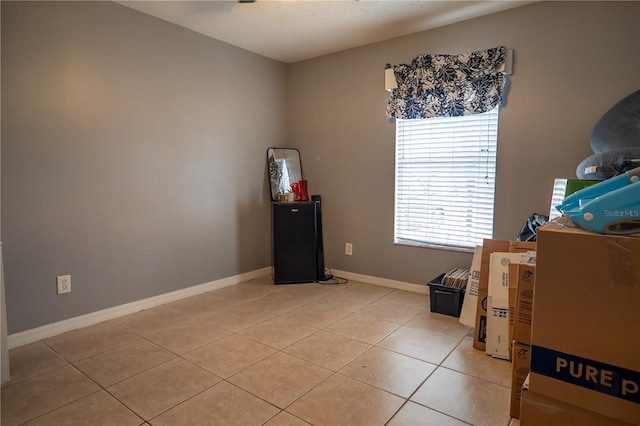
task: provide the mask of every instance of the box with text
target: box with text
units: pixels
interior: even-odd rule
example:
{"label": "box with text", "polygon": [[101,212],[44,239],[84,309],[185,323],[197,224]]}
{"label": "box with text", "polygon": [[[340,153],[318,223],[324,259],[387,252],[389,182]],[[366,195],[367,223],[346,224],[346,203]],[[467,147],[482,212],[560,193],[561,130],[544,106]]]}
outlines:
{"label": "box with text", "polygon": [[597,234],[566,226],[562,223],[550,222],[538,229],[538,244],[531,335],[531,362],[530,391],[623,421],[637,423],[640,418],[640,321],[640,238]]}

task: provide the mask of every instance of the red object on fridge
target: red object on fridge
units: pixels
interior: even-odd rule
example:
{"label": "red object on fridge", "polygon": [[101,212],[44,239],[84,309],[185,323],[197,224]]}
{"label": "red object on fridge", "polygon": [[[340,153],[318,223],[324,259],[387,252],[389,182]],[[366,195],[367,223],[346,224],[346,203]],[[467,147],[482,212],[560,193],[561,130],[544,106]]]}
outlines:
{"label": "red object on fridge", "polygon": [[296,194],[296,201],[309,201],[309,199],[307,187],[307,181],[305,180],[300,180],[298,186],[299,191]]}

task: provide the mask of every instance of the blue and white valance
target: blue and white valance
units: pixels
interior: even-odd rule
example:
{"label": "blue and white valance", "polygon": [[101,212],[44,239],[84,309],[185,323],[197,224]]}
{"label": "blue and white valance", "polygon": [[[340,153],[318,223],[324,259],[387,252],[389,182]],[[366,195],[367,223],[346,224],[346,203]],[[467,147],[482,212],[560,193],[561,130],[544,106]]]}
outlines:
{"label": "blue and white valance", "polygon": [[505,77],[502,71],[506,56],[506,48],[502,46],[458,55],[419,55],[409,64],[396,65],[392,67],[397,84],[397,88],[392,89],[386,112],[387,117],[402,119],[420,119],[432,117],[459,116],[481,113],[491,110],[501,103]]}

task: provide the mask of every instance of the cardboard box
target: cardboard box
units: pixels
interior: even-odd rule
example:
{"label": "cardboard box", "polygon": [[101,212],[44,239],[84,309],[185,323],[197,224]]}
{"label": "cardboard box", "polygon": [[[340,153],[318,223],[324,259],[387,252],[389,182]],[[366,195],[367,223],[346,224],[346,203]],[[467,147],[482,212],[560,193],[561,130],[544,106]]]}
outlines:
{"label": "cardboard box", "polygon": [[529,390],[523,390],[522,394],[520,414],[520,426],[527,426],[555,425],[590,426],[629,426],[633,424],[599,414],[567,403],[538,394]]}
{"label": "cardboard box", "polygon": [[[515,315],[517,299],[517,289],[520,281],[531,282],[531,291],[533,288],[533,275],[530,275],[530,272],[520,272],[520,264],[526,265],[523,267],[529,270],[529,266],[535,267],[535,251],[526,252],[519,263],[511,263],[509,266],[509,287],[508,291],[509,297],[509,341],[512,342],[517,339],[514,338],[514,333]],[[525,290],[521,283],[520,284],[528,297],[531,302],[533,294]],[[529,309],[528,321],[530,334],[531,311]],[[528,337],[526,341],[522,341],[520,342],[530,344],[530,337]]]}
{"label": "cardboard box", "polygon": [[478,289],[478,295],[473,347],[479,350],[486,351],[486,334],[488,298],[488,281],[490,254],[494,252],[525,252],[529,250],[536,250],[536,242],[523,242],[489,239],[485,239],[483,243],[482,256]]}
{"label": "cardboard box", "polygon": [[535,274],[536,264],[536,252],[529,252],[523,258],[519,264],[511,265],[515,271],[510,277],[514,277],[510,281],[510,291],[512,291],[514,299],[513,312],[514,316],[513,323],[513,340],[525,344],[531,344],[531,328]]}
{"label": "cardboard box", "polygon": [[523,253],[513,253],[495,252],[490,255],[490,263],[488,287],[488,294],[492,299],[494,308],[509,309],[509,298],[508,294],[509,284],[509,264],[519,264],[523,257]]}
{"label": "cardboard box", "polygon": [[530,365],[530,346],[522,344],[517,342],[513,342],[512,355],[512,372],[511,391],[510,412],[510,416],[514,418],[520,418],[521,398],[523,384],[529,373]]}
{"label": "cardboard box", "polygon": [[640,238],[596,234],[551,221],[538,229],[538,247],[533,307],[530,390],[535,393],[630,423],[640,423]]}
{"label": "cardboard box", "polygon": [[[515,315],[516,293],[517,280],[512,279],[509,283],[509,337],[510,341],[514,341],[513,335],[514,321]],[[509,264],[509,274],[514,277],[518,275],[517,269],[517,265],[513,264]]]}
{"label": "cardboard box", "polygon": [[466,290],[464,297],[462,309],[460,315],[459,322],[462,324],[473,328],[475,324],[477,304],[480,273],[480,269],[482,252],[482,246],[477,246],[475,249]]}
{"label": "cardboard box", "polygon": [[511,341],[509,335],[509,265],[512,263],[519,263],[524,254],[521,253],[495,252],[490,255],[489,279],[488,286],[488,308],[486,346],[486,353],[497,358],[509,360],[511,355]]}
{"label": "cardboard box", "polygon": [[492,305],[492,297],[488,295],[488,305],[486,345],[485,354],[501,359],[510,360],[510,348],[511,344],[508,340],[509,332],[509,309],[495,308]]}

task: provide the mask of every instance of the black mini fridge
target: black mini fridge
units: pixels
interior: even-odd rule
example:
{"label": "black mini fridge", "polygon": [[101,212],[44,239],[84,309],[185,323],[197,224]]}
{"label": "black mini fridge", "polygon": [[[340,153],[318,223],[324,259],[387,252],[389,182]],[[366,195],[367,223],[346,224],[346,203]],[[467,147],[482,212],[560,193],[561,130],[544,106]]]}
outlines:
{"label": "black mini fridge", "polygon": [[317,202],[295,202],[293,203],[272,203],[272,228],[274,279],[274,284],[286,284],[315,282],[316,278],[317,258],[317,239],[316,210]]}

